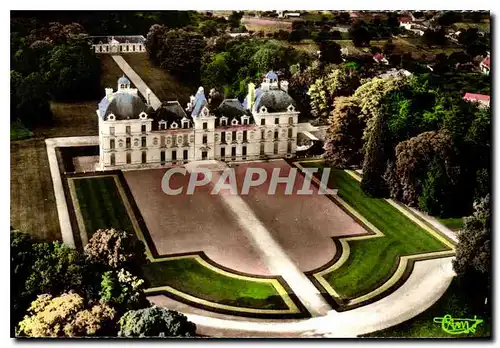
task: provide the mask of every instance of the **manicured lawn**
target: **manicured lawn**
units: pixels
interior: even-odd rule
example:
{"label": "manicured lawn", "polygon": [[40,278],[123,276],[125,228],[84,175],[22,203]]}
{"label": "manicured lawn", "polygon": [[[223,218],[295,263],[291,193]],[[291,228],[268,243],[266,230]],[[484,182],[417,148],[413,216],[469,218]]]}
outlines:
{"label": "manicured lawn", "polygon": [[195,95],[198,86],[191,86],[178,80],[172,76],[166,71],[152,64],[148,57],[147,53],[134,53],[132,54],[122,54],[122,56],[127,62],[155,94],[161,101],[178,100],[183,107],[189,100],[190,95]]}
{"label": "manicured lawn", "polygon": [[[178,290],[196,297],[223,304],[263,309],[287,309],[286,305],[272,284],[235,278],[224,275],[202,265],[192,258],[183,258],[157,262],[152,262],[144,268],[146,278],[150,283],[150,287],[170,286]],[[89,235],[98,229],[112,227],[129,231],[134,231],[132,224],[113,177],[74,178],[76,193],[85,225],[86,230]]]}
{"label": "manicured lawn", "polygon": [[[370,198],[364,194],[358,182],[343,170],[332,170],[329,186],[338,188],[338,195],[367,220],[383,233],[386,237],[350,241],[350,255],[346,262],[338,269],[324,276],[329,283],[339,294],[342,298],[351,299],[372,291],[389,278],[397,266],[399,256],[448,250],[446,246],[412,221],[383,199]],[[303,166],[322,168],[322,164],[315,162],[303,162]]]}
{"label": "manicured lawn", "polygon": [[440,218],[436,218],[437,220],[447,227],[452,230],[457,231],[463,228],[463,223],[464,225],[463,218],[464,217],[459,217],[461,218],[446,218],[444,219]]}
{"label": "manicured lawn", "polygon": [[[489,337],[491,334],[491,318],[485,315],[484,309],[475,310],[470,307],[470,298],[460,292],[457,279],[454,279],[444,295],[433,305],[428,309],[419,315],[405,322],[390,328],[365,335],[362,337],[370,337],[427,338],[441,337],[450,338],[475,337]],[[478,325],[475,333],[454,335],[444,332],[441,327],[441,324],[432,322],[435,317],[442,317],[449,313],[454,319],[463,318],[474,318],[475,314],[479,318],[485,321]]]}
{"label": "manicured lawn", "polygon": [[113,178],[109,176],[91,179],[74,179],[75,188],[84,222],[86,231],[89,239],[94,232],[99,229],[112,228],[124,230],[130,232],[135,232],[124,205],[121,201],[120,195]]}
{"label": "manicured lawn", "polygon": [[261,283],[224,276],[202,265],[195,260],[186,258],[184,259],[151,263],[144,267],[145,277],[151,282],[150,287],[155,287],[167,285],[180,290],[188,294],[218,303],[229,305],[263,309],[288,309],[272,284],[268,283]]}

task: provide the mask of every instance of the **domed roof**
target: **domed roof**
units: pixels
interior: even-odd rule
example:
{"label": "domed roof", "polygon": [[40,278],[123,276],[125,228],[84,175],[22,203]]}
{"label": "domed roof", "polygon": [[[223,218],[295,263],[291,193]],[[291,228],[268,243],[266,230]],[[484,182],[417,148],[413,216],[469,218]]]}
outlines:
{"label": "domed roof", "polygon": [[268,72],[265,76],[265,78],[270,79],[278,79],[278,75],[273,71],[272,70]]}
{"label": "domed roof", "polygon": [[127,93],[116,93],[114,97],[107,107],[105,113],[104,120],[107,120],[109,115],[111,114],[115,115],[115,120],[139,119],[139,113],[146,112],[147,107],[143,101],[139,96]]}
{"label": "domed roof", "polygon": [[128,78],[123,75],[123,76],[118,79],[118,84],[120,85],[124,84],[126,85],[130,85],[130,82]]}
{"label": "domed roof", "polygon": [[280,89],[272,89],[265,91],[261,91],[256,98],[253,110],[260,112],[260,107],[265,106],[268,112],[285,112],[290,105],[296,105],[295,101],[292,98],[288,93]]}

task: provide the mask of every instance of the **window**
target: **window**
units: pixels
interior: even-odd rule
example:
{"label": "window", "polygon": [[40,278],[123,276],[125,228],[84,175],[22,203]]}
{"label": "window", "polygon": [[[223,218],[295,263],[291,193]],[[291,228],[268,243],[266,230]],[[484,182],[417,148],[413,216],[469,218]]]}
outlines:
{"label": "window", "polygon": [[172,161],[176,161],[177,159],[177,152],[178,151],[174,150],[172,152]]}
{"label": "window", "polygon": [[287,145],[287,153],[291,153],[292,151],[292,143],[290,140]]}
{"label": "window", "polygon": [[246,146],[242,146],[242,156],[243,158],[241,159],[245,160],[246,158],[247,152],[247,148]]}
{"label": "window", "polygon": [[115,135],[115,127],[111,127],[109,128],[110,134],[111,135]]}
{"label": "window", "polygon": [[246,118],[242,120],[242,124],[245,125],[249,124],[248,123],[248,118],[247,120]]}
{"label": "window", "polygon": [[226,132],[221,132],[221,143],[226,143]]}
{"label": "window", "polygon": [[227,124],[227,120],[226,119],[222,119],[221,122],[221,126],[226,126]]}
{"label": "window", "polygon": [[231,149],[231,155],[233,158],[236,157],[236,146],[233,146]]}
{"label": "window", "polygon": [[114,139],[110,139],[110,149],[115,149],[115,141]]}
{"label": "window", "polygon": [[146,147],[146,142],[147,144],[146,140],[146,137],[142,137],[141,140],[141,147]]}
{"label": "window", "polygon": [[130,134],[131,132],[131,126],[126,126],[126,134]]}
{"label": "window", "polygon": [[128,152],[126,154],[126,163],[129,164],[131,163],[131,154],[132,153]]}
{"label": "window", "polygon": [[206,160],[207,158],[207,151],[202,151],[202,160]]}
{"label": "window", "polygon": [[243,142],[247,142],[247,132],[245,129],[243,132]]}
{"label": "window", "polygon": [[129,45],[126,46],[126,50],[128,53],[129,49]]}
{"label": "window", "polygon": [[132,45],[132,51],[136,52],[135,51],[135,45]]}
{"label": "window", "polygon": [[209,129],[208,128],[208,123],[207,122],[203,122],[203,130]]}
{"label": "window", "polygon": [[289,128],[288,131],[288,137],[291,138],[293,137],[293,128]]}
{"label": "window", "polygon": [[225,157],[225,147],[222,147],[220,151],[220,155],[222,159],[223,158]]}
{"label": "window", "polygon": [[189,126],[189,121],[183,121],[182,123],[182,127],[183,129],[187,129]]}
{"label": "window", "polygon": [[262,142],[260,145],[260,154],[261,156],[265,155],[265,143]]}
{"label": "window", "polygon": [[166,122],[161,122],[160,125],[160,130],[165,130],[166,128]]}
{"label": "window", "polygon": [[262,128],[261,133],[261,139],[264,140],[265,138],[265,132]]}
{"label": "window", "polygon": [[278,131],[275,131],[274,134],[274,139],[278,139]]}
{"label": "window", "polygon": [[104,47],[106,48],[106,52],[109,52],[109,46]]}
{"label": "window", "polygon": [[123,51],[123,46],[120,45],[120,52]]}
{"label": "window", "polygon": [[188,150],[183,150],[183,159],[186,160],[188,159]]}
{"label": "window", "polygon": [[278,143],[276,143],[278,142],[274,143],[274,154],[278,154]]}
{"label": "window", "polygon": [[113,167],[115,164],[115,153],[111,153],[110,158],[110,163]]}
{"label": "window", "polygon": [[262,118],[260,123],[262,126],[265,125],[265,120],[266,119]]}
{"label": "window", "polygon": [[275,125],[278,125],[279,123],[279,118],[275,118]]}
{"label": "window", "polygon": [[172,146],[175,147],[176,147],[177,144],[176,143],[177,139],[176,141],[177,137],[175,136],[173,136],[172,139]]}
{"label": "window", "polygon": [[141,132],[144,132],[142,133],[146,132],[146,125],[141,125]]}
{"label": "window", "polygon": [[161,147],[165,146],[165,136],[161,136],[160,139],[160,146],[163,146]]}
{"label": "window", "polygon": [[126,148],[129,149],[131,148],[131,139],[132,138],[128,137],[126,139]]}
{"label": "window", "polygon": [[160,154],[160,159],[161,163],[164,163],[166,160],[165,151],[161,151]]}
{"label": "window", "polygon": [[232,141],[235,142],[236,140],[236,131],[232,131]]}
{"label": "window", "polygon": [[147,154],[146,151],[142,151],[142,162],[143,164],[146,163],[147,158]]}
{"label": "window", "polygon": [[189,146],[188,138],[188,134],[184,134],[183,137],[183,145],[185,146]]}
{"label": "window", "polygon": [[207,144],[207,136],[208,135],[204,134],[202,139],[202,143],[205,144]]}
{"label": "window", "polygon": [[293,123],[293,117],[289,117],[288,122],[291,126]]}

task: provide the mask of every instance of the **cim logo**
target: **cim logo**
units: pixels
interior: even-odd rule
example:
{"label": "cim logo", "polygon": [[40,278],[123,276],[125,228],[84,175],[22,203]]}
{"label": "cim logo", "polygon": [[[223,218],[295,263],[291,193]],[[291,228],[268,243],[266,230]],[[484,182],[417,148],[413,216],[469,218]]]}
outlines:
{"label": "cim logo", "polygon": [[[215,195],[222,193],[232,195],[248,195],[251,187],[268,186],[267,191],[267,195],[275,195],[279,184],[285,185],[284,194],[289,195],[295,194],[299,195],[328,194],[334,194],[334,190],[328,188],[328,184],[331,168],[323,168],[320,180],[314,178],[314,174],[318,172],[318,168],[302,168],[303,177],[299,176],[297,168],[291,168],[285,174],[281,173],[282,168],[274,168],[270,174],[263,168],[246,168],[243,175],[241,171],[236,172],[234,168],[226,168],[221,171],[215,171],[201,167],[194,168],[193,170],[189,171],[182,167],[175,167],[167,170],[162,179],[161,185],[163,192],[169,195],[193,195],[196,188],[202,188],[209,189],[211,186],[210,194]],[[189,180],[182,180],[181,184],[177,181],[173,180],[177,175],[188,176]],[[319,188],[312,187],[312,179],[318,184]]]}

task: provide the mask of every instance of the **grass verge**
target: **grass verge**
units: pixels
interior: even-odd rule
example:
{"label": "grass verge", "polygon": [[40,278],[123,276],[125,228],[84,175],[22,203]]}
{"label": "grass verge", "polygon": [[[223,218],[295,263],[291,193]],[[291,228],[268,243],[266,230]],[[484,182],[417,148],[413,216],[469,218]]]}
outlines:
{"label": "grass verge", "polygon": [[10,123],[10,140],[22,140],[30,138],[33,136],[33,133],[28,129],[24,126],[20,120],[16,120],[16,121]]}
{"label": "grass verge", "polygon": [[[398,264],[400,256],[448,250],[449,248],[426,231],[412,221],[393,206],[383,199],[370,198],[364,194],[358,182],[343,170],[332,170],[329,180],[329,187],[337,188],[339,197],[341,198],[384,234],[384,237],[370,239],[349,241],[350,249],[350,255],[344,264],[334,271],[324,275],[325,279],[343,299],[352,299],[370,292],[378,287],[390,277]],[[320,162],[301,162],[304,167],[318,167],[321,171],[324,167]]]}
{"label": "grass verge", "polygon": [[[476,337],[489,337],[491,334],[491,319],[484,315],[484,311],[480,310],[478,311],[471,308],[470,303],[470,298],[461,292],[457,277],[455,278],[443,296],[433,305],[428,309],[419,315],[405,322],[390,328],[365,335],[361,337],[387,337],[410,338],[453,338]],[[442,317],[449,313],[454,319],[463,318],[474,318],[475,315],[485,321],[478,325],[476,332],[453,335],[443,331],[441,324],[433,322],[434,317]]]}
{"label": "grass verge", "polygon": [[462,229],[464,225],[463,217],[459,217],[461,218],[436,218],[438,221],[450,229],[454,231],[457,231]]}
{"label": "grass verge", "polygon": [[[287,306],[271,282],[252,281],[224,275],[201,264],[193,258],[187,257],[173,257],[172,259],[159,261],[151,260],[152,262],[144,267],[145,277],[150,283],[151,287],[169,286],[189,295],[220,304],[259,309],[287,309]],[[134,231],[133,224],[125,206],[112,176],[98,177],[73,178],[80,211],[83,218],[86,230],[89,238],[93,232],[100,228],[107,228],[112,227],[129,231]]]}

